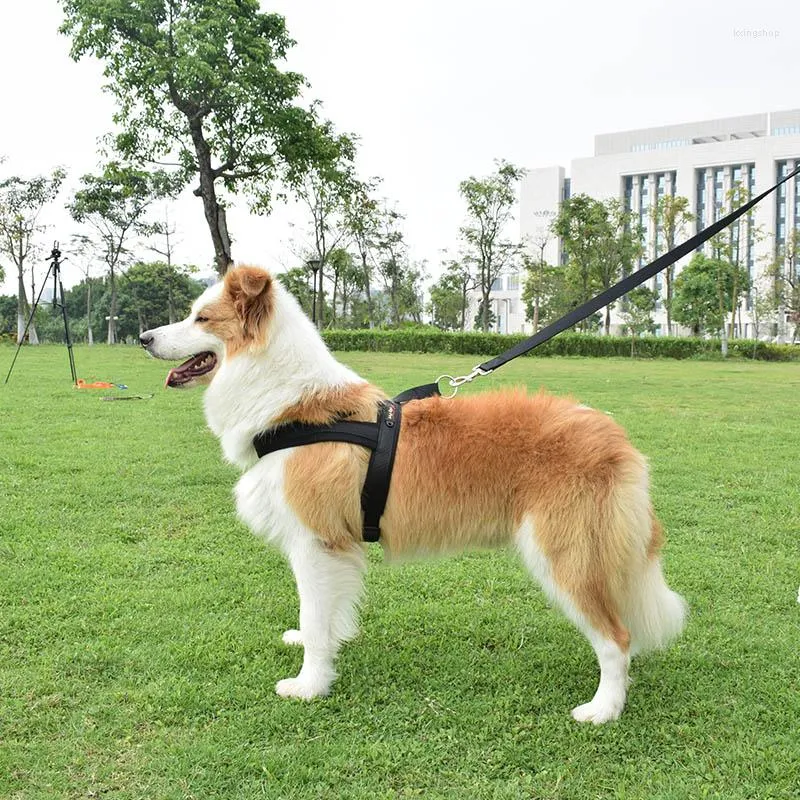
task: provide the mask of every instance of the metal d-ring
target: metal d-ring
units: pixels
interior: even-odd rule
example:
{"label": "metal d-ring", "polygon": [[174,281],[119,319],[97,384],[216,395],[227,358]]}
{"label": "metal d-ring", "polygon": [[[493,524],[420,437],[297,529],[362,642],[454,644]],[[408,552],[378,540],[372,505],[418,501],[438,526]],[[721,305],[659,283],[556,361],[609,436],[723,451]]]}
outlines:
{"label": "metal d-ring", "polygon": [[457,393],[459,384],[454,383],[456,379],[452,376],[444,374],[438,377],[436,381],[437,387],[443,379],[448,379],[448,383],[452,388],[452,393],[447,395],[443,394],[441,396],[445,399],[450,399],[454,397]]}
{"label": "metal d-ring", "polygon": [[448,395],[441,395],[446,399],[450,399],[456,395],[458,390],[463,384],[471,382],[476,378],[490,374],[491,370],[485,370],[476,365],[468,375],[455,377],[448,375],[442,375],[437,378],[437,386],[442,379],[448,378],[448,383],[453,390],[452,394]]}

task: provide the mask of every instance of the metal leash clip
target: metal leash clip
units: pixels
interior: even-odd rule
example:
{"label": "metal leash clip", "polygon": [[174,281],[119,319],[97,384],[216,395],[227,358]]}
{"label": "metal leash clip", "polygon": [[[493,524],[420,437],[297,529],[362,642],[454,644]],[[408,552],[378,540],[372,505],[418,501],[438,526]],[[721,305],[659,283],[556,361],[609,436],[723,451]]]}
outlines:
{"label": "metal leash clip", "polygon": [[445,374],[438,377],[436,383],[439,384],[442,380],[447,379],[448,384],[453,390],[451,394],[441,396],[445,399],[450,399],[454,397],[461,386],[467,383],[472,382],[475,378],[485,376],[491,373],[493,370],[485,370],[476,365],[468,375],[455,377]]}

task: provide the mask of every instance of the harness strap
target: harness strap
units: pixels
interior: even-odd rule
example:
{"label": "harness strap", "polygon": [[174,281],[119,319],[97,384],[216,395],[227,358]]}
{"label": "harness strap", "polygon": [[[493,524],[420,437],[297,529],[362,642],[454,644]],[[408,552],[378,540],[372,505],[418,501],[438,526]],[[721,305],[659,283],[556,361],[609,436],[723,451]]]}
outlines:
{"label": "harness strap", "polygon": [[361,496],[361,505],[364,516],[363,539],[369,542],[377,542],[380,537],[380,520],[384,510],[389,490],[401,420],[401,405],[393,401],[386,401],[380,405],[377,426],[377,443],[372,452]]}
{"label": "harness strap", "polygon": [[[364,524],[363,537],[366,542],[377,542],[380,536],[380,522],[388,495],[400,427],[401,407],[399,402],[385,401],[379,405],[377,422],[339,420],[328,425],[317,425],[302,423],[292,423],[254,436],[253,444],[259,458],[278,450],[329,441],[355,444],[372,450],[361,498]],[[429,396],[436,393],[428,387],[416,387],[425,390],[419,397]]]}
{"label": "harness strap", "polygon": [[373,449],[377,446],[378,436],[378,427],[374,422],[339,421],[326,425],[318,425],[303,423],[291,423],[272,430],[260,433],[252,441],[259,458],[278,450],[327,441],[352,443]]}

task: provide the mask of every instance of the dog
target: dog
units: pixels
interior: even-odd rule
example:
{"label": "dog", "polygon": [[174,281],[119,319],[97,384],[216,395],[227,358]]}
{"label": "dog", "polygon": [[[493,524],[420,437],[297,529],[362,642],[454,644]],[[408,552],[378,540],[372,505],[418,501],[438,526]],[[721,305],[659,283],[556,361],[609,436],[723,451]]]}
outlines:
{"label": "dog", "polygon": [[[597,656],[601,677],[593,699],[572,709],[574,720],[598,724],[618,718],[626,702],[630,657],[636,653],[668,645],[683,629],[687,605],[664,581],[659,555],[664,536],[649,499],[647,463],[612,418],[565,398],[517,391],[479,394],[456,399],[436,397],[412,401],[404,406],[389,494],[381,523],[381,545],[388,556],[430,555],[512,544],[545,592],[588,639]],[[292,422],[327,424],[339,419],[374,422],[384,393],[335,359],[295,299],[269,273],[256,267],[238,266],[196,299],[186,320],[146,331],[139,339],[154,358],[186,361],[169,371],[165,385],[178,388],[206,384],[204,407],[209,427],[219,437],[225,458],[243,470],[234,492],[239,518],[261,537],[282,549],[295,575],[299,597],[299,629],[284,632],[283,642],[305,648],[300,674],[277,682],[277,695],[307,700],[328,694],[335,677],[334,661],[341,644],[358,634],[357,614],[366,564],[360,498],[370,451],[350,443],[324,442],[273,452],[259,459],[252,443],[255,435]]]}

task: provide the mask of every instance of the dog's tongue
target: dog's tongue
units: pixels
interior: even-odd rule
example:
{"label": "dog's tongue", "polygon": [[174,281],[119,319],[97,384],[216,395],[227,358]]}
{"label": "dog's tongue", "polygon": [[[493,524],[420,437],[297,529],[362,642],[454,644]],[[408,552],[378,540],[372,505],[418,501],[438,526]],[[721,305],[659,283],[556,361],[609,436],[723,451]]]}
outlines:
{"label": "dog's tongue", "polygon": [[178,366],[170,370],[166,378],[165,387],[170,387],[175,388],[184,385],[195,377],[202,375],[210,371],[214,366],[216,362],[216,358],[214,354],[209,352],[204,352],[191,357]]}

